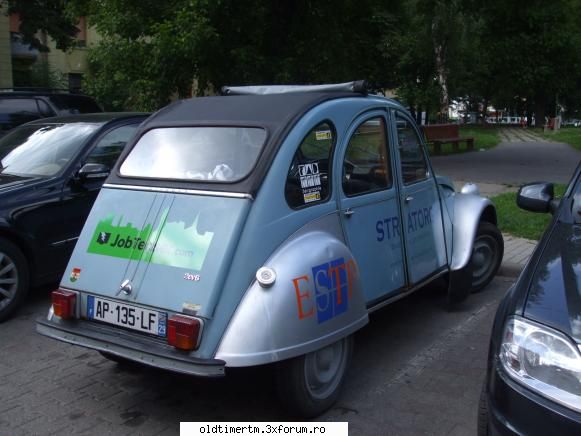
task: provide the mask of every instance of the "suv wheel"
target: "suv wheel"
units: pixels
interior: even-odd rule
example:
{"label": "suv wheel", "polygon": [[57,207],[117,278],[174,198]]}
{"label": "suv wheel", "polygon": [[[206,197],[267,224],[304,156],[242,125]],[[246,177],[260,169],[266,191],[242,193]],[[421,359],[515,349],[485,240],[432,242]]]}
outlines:
{"label": "suv wheel", "polygon": [[25,297],[28,291],[29,283],[27,262],[21,250],[11,242],[5,239],[0,237],[0,322],[4,321],[18,307]]}

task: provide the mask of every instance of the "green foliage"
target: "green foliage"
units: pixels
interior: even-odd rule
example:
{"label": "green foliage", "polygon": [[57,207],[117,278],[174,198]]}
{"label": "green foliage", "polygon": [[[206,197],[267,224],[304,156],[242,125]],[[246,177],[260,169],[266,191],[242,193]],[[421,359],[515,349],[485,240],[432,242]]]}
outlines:
{"label": "green foliage", "polygon": [[548,139],[552,141],[560,142],[568,144],[577,149],[581,151],[581,128],[570,127],[566,127],[554,132],[543,133],[539,128],[539,134]]}
{"label": "green foliage", "polygon": [[[516,204],[516,192],[510,192],[495,196],[491,199],[497,209],[497,213],[499,228],[502,232],[509,233],[515,236],[529,239],[538,240],[542,235],[552,217],[550,214],[535,213],[522,210]],[[557,184],[555,187],[555,196],[560,197],[564,194],[566,186]]]}
{"label": "green foliage", "polygon": [[378,89],[397,89],[398,98],[416,110],[428,110],[433,120],[446,106],[446,97],[464,100],[473,111],[481,111],[489,104],[519,112],[538,113],[537,119],[543,119],[545,109],[554,107],[556,98],[572,112],[581,105],[581,29],[577,24],[581,19],[581,0],[556,0],[548,4],[542,0],[490,1],[461,0],[277,0],[98,0],[9,0],[10,11],[21,13],[24,38],[36,47],[45,48],[36,35],[37,30],[43,30],[56,40],[59,48],[69,48],[74,40],[76,16],[86,16],[102,37],[100,44],[91,49],[89,74],[85,81],[90,92],[95,93],[109,109],[152,110],[164,105],[173,97],[217,92],[221,86],[266,83],[320,83],[367,79]]}

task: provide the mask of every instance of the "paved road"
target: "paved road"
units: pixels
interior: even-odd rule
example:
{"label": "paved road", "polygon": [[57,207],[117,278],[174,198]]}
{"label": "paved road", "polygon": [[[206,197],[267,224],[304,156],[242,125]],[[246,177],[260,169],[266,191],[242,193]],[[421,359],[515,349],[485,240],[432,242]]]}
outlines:
{"label": "paved road", "polygon": [[432,156],[432,163],[437,174],[445,175],[455,180],[515,185],[542,180],[561,183],[567,183],[581,158],[581,152],[565,144],[554,142],[546,142],[542,139],[534,136],[530,132],[515,128],[509,128],[501,132],[502,141],[498,146],[490,150],[446,156]]}
{"label": "paved road", "polygon": [[[48,291],[39,289],[19,315],[0,326],[0,432],[1,436],[64,434],[158,434],[177,435],[180,421],[275,421],[292,419],[274,401],[270,367],[234,371],[225,379],[202,380],[135,366],[120,366],[105,359],[95,352],[54,341],[34,333],[34,319],[44,314],[49,304]],[[474,435],[478,395],[484,372],[490,326],[497,302],[513,279],[497,278],[486,291],[471,298],[458,310],[450,312],[445,309],[445,295],[433,290],[423,290],[372,315],[372,323],[356,335],[356,347],[348,380],[337,406],[319,419],[326,421],[349,421],[352,435],[405,435],[409,434]]]}

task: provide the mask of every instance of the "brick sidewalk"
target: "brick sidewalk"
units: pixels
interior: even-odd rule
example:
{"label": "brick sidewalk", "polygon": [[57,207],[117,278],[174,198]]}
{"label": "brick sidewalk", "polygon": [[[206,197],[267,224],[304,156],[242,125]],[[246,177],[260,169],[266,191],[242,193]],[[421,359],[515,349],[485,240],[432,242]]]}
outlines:
{"label": "brick sidewalk", "polygon": [[537,241],[520,238],[507,234],[503,234],[505,248],[503,260],[498,275],[510,277],[516,277],[520,272],[530,257],[536,246]]}

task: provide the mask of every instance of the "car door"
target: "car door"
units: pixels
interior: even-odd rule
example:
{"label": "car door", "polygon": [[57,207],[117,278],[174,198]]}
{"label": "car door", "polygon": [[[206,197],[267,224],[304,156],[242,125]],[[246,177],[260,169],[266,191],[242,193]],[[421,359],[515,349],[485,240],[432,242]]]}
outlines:
{"label": "car door", "polygon": [[357,262],[367,304],[372,305],[403,288],[406,280],[403,258],[403,247],[397,191],[394,177],[387,133],[388,120],[386,111],[377,111],[358,118],[351,126],[336,160],[336,177],[340,177],[340,205],[342,225],[350,248]]}
{"label": "car door", "polygon": [[398,110],[393,110],[393,140],[397,145],[397,160],[398,182],[400,186],[400,200],[402,207],[402,233],[405,239],[405,249],[409,284],[414,285],[445,268],[447,264],[446,249],[440,201],[436,180],[429,167],[426,156],[425,146],[415,124],[407,114]]}

